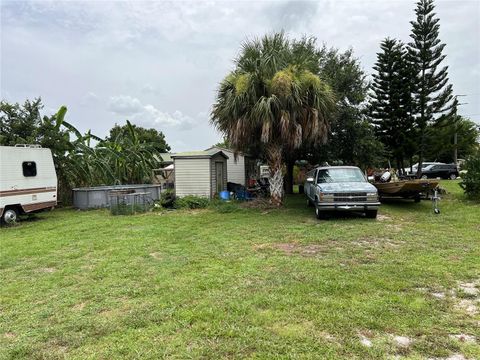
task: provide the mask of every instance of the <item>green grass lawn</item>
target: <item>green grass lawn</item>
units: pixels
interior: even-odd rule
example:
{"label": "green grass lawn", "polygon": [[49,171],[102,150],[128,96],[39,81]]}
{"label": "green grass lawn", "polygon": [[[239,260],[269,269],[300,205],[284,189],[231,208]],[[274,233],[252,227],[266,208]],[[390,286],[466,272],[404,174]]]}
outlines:
{"label": "green grass lawn", "polygon": [[[457,182],[442,182],[449,192],[441,202],[441,215],[434,215],[429,200],[416,204],[410,201],[382,205],[377,220],[350,216],[318,221],[300,194],[289,197],[285,208],[278,210],[241,209],[227,213],[214,210],[176,211],[129,216],[111,216],[107,210],[85,211],[62,209],[37,215],[35,220],[24,221],[13,227],[0,229],[1,300],[0,305],[0,358],[72,358],[76,359],[157,358],[315,358],[330,359],[346,358],[371,359],[400,357],[414,359],[462,354],[467,358],[480,358],[480,307],[478,289],[480,285],[480,205],[465,201]],[[405,336],[408,344],[400,345],[394,336]],[[459,340],[451,335],[470,335]]]}

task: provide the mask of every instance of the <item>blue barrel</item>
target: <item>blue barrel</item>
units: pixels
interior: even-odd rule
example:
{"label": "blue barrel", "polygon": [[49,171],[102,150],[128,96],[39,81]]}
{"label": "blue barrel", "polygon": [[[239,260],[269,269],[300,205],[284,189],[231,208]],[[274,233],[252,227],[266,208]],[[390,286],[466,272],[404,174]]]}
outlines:
{"label": "blue barrel", "polygon": [[222,191],[219,193],[220,199],[225,200],[229,200],[230,196],[230,195],[229,191]]}

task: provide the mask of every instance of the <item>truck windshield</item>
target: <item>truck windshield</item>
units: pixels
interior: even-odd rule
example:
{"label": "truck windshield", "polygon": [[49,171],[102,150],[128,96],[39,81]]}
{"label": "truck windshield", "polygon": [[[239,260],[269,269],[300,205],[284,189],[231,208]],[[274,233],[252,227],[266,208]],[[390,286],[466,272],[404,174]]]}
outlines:
{"label": "truck windshield", "polygon": [[333,168],[331,169],[327,169],[319,170],[317,181],[317,183],[327,183],[350,182],[365,182],[366,180],[360,169],[350,168]]}

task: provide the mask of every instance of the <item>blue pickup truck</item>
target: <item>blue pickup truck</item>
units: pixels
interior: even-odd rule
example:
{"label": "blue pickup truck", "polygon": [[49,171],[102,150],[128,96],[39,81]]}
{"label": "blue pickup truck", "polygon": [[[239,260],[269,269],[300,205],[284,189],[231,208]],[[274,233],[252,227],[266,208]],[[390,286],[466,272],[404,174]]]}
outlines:
{"label": "blue pickup truck", "polygon": [[377,188],[374,185],[370,184],[362,172],[358,167],[348,166],[329,166],[316,168],[307,173],[304,187],[308,206],[315,206],[315,212],[318,219],[324,218],[327,213],[331,211],[345,211],[364,212],[367,218],[376,218],[378,209],[380,205]]}

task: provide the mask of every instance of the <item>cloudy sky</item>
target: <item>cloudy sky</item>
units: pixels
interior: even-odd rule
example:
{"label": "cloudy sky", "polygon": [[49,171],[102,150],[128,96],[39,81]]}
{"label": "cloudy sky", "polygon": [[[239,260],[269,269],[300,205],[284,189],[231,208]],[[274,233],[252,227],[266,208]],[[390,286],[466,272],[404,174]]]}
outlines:
{"label": "cloudy sky", "polygon": [[[415,0],[325,0],[316,2],[294,1],[237,1],[233,2],[199,1],[192,2],[88,1],[9,1],[1,0],[1,97],[7,101],[19,102],[41,96],[45,104],[45,113],[52,113],[62,105],[68,106],[67,119],[83,131],[89,130],[103,137],[115,123],[123,123],[126,119],[143,126],[156,128],[164,132],[173,150],[180,151],[206,148],[219,140],[220,136],[209,124],[209,114],[218,83],[231,68],[242,40],[283,29],[291,36],[312,35],[321,43],[343,49],[352,48],[369,74],[380,42],[386,35],[408,41]],[[450,77],[456,94],[465,94],[460,113],[480,123],[480,0],[438,0],[436,11],[441,20],[440,38],[445,44]]]}

